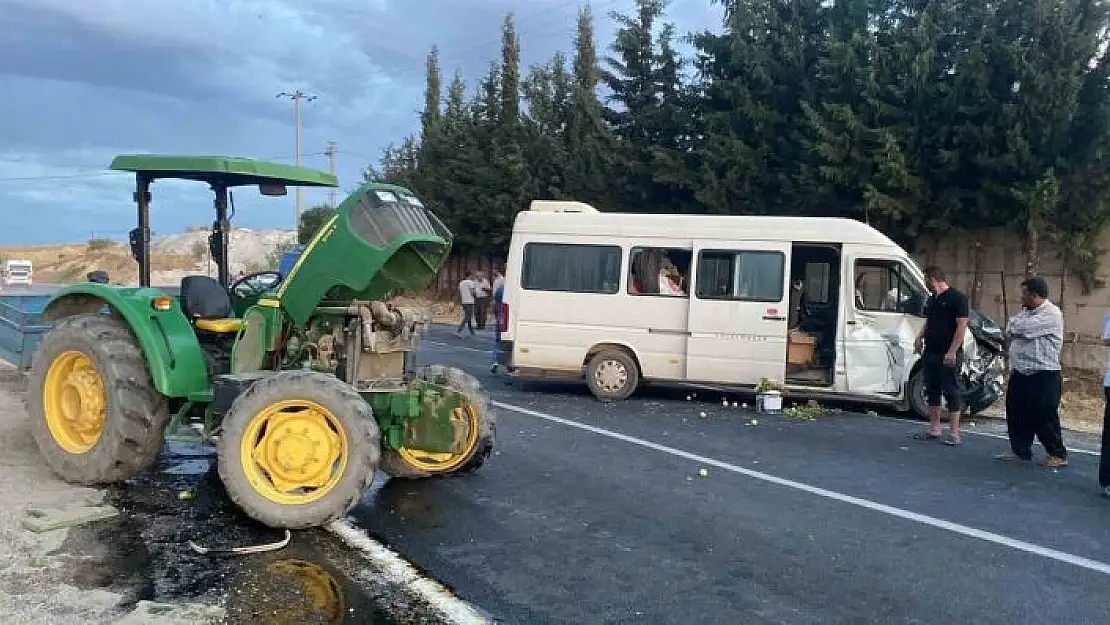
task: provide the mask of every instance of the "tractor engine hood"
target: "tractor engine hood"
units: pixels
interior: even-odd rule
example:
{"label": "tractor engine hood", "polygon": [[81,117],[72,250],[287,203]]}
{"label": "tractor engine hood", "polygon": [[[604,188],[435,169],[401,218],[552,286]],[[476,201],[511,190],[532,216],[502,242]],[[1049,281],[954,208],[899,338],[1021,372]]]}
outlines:
{"label": "tractor engine hood", "polygon": [[379,183],[365,183],[338,207],[336,215],[326,223],[308,244],[275,293],[281,306],[297,325],[305,323],[316,306],[326,302],[349,302],[353,300],[379,300],[394,291],[421,289],[434,280],[450,252],[453,235],[435,215],[410,191],[402,187]]}

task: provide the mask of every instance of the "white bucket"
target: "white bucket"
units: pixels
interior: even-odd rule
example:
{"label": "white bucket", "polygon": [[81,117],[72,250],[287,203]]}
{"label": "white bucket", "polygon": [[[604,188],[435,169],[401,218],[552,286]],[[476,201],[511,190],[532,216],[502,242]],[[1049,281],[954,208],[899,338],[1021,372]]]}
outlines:
{"label": "white bucket", "polygon": [[782,394],[778,391],[767,391],[756,395],[756,407],[758,412],[765,413],[777,413],[781,411],[782,407]]}

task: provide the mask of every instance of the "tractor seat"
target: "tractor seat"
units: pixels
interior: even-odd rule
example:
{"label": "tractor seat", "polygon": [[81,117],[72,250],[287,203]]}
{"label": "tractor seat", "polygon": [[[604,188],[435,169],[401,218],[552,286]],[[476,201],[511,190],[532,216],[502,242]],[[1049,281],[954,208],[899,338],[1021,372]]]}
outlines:
{"label": "tractor seat", "polygon": [[231,298],[218,281],[208,276],[187,276],[181,280],[181,304],[183,312],[198,330],[219,334],[237,333],[242,326],[242,319],[230,317],[231,311]]}

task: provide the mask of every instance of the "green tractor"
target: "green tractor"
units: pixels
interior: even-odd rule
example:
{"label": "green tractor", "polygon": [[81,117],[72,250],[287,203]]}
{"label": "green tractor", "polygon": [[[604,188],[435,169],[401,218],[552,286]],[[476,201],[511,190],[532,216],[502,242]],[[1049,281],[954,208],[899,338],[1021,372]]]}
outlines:
{"label": "green tractor", "polygon": [[[42,314],[53,325],[35,352],[28,381],[27,402],[37,446],[54,472],[66,481],[88,485],[120,482],[153,466],[169,434],[186,431],[216,444],[218,471],[231,499],[249,516],[271,527],[294,529],[322,525],[345,514],[359,502],[379,468],[396,478],[421,478],[474,472],[487,460],[494,446],[495,420],[478,380],[460,370],[441,366],[415,367],[414,353],[426,319],[381,301],[392,292],[422,288],[434,279],[451,250],[452,234],[409,189],[366,182],[345,200],[307,246],[287,276],[271,270],[243,276],[231,283],[228,263],[229,189],[256,184],[263,195],[285,195],[287,186],[336,186],[335,176],[304,168],[239,158],[121,154],[110,168],[135,173],[138,226],[130,234],[131,249],[140,269],[138,288],[86,282],[59,289]],[[150,186],[158,179],[184,179],[208,183],[215,195],[216,218],[208,244],[219,276],[186,276],[177,297],[150,286]]]}

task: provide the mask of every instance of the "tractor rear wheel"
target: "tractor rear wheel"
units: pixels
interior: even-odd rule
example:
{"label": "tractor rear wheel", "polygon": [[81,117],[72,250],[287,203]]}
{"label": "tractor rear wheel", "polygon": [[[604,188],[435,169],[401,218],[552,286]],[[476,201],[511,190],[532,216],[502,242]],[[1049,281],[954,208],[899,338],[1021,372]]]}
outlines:
{"label": "tractor rear wheel", "polygon": [[83,314],[62,319],[46,334],[34,356],[27,387],[26,399],[33,437],[47,463],[56,474],[67,482],[88,485],[120,482],[149,468],[162,450],[169,416],[167,401],[155,388],[142,353],[126,325],[117,318],[96,314]]}
{"label": "tractor rear wheel", "polygon": [[447,475],[469,474],[477,471],[486,461],[492,452],[495,440],[496,421],[494,413],[490,410],[489,401],[478,380],[460,369],[438,365],[432,365],[418,370],[417,378],[446,387],[464,394],[467,398],[466,404],[458,408],[469,423],[470,433],[464,450],[458,454],[430,452],[416,449],[403,448],[396,450],[385,448],[382,452],[382,470],[395,478],[416,479]]}
{"label": "tractor rear wheel", "polygon": [[218,471],[229,496],[248,516],[270,527],[296,529],[323,525],[344,515],[357,505],[373,480],[380,456],[380,433],[370,407],[352,387],[331,375],[308,371],[283,371],[257,381],[234,401],[224,418],[218,442]]}

